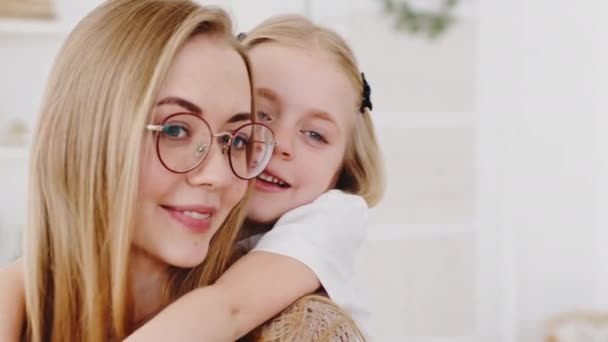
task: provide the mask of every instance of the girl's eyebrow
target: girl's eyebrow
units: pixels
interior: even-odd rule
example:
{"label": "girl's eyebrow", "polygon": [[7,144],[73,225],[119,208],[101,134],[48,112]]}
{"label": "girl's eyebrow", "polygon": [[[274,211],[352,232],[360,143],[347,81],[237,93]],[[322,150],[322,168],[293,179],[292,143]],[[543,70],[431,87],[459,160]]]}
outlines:
{"label": "girl's eyebrow", "polygon": [[332,115],[326,111],[318,109],[313,109],[308,112],[308,117],[312,119],[315,119],[324,121],[330,124],[330,126],[334,128],[340,134],[342,130],[340,126]]}
{"label": "girl's eyebrow", "polygon": [[311,113],[311,117],[314,118],[319,119],[330,122],[331,123],[335,125],[336,125],[336,121],[334,119],[328,112],[321,110],[312,110]]}
{"label": "girl's eyebrow", "polygon": [[268,88],[258,88],[257,90],[257,94],[264,98],[268,100],[276,103],[280,102],[277,93],[272,90]]}

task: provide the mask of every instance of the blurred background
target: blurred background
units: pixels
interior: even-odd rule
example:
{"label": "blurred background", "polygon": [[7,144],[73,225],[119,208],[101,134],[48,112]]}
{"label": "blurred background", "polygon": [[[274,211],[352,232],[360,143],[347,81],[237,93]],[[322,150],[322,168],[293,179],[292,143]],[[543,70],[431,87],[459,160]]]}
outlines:
{"label": "blurred background", "polygon": [[[558,1],[554,0],[397,0],[391,1],[375,0],[216,0],[203,3],[224,6],[234,17],[239,31],[246,31],[272,14],[300,13],[343,34],[354,49],[373,90],[374,118],[388,167],[388,191],[382,204],[373,209],[368,237],[357,259],[357,270],[372,312],[372,341],[458,342],[473,341],[544,341],[552,333],[557,341],[608,341],[608,279],[608,161],[607,70],[608,5],[605,0]],[[102,0],[0,0],[0,265],[19,254],[20,231],[25,223],[27,148],[48,72],[60,45],[76,22]]]}

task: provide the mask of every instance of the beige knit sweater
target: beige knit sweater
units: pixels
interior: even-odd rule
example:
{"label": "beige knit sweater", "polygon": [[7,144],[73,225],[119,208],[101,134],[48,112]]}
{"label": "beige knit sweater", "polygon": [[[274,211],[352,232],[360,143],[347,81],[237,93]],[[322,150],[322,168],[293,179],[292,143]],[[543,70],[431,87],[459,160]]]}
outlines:
{"label": "beige knit sweater", "polygon": [[308,295],[297,301],[284,311],[263,325],[242,341],[269,342],[306,342],[310,341],[329,342],[362,342],[366,341],[362,333],[350,317],[326,297],[319,295]]}

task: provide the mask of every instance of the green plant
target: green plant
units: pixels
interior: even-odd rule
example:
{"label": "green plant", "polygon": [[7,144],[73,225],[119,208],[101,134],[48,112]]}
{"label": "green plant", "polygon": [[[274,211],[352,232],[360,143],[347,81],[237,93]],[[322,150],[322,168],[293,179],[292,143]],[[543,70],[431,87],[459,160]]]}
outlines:
{"label": "green plant", "polygon": [[424,34],[429,38],[434,39],[438,37],[446,31],[455,21],[453,15],[453,11],[459,0],[443,0],[439,8],[434,11],[416,9],[408,0],[383,0],[385,11],[395,17],[395,27],[400,30],[405,30],[414,34]]}

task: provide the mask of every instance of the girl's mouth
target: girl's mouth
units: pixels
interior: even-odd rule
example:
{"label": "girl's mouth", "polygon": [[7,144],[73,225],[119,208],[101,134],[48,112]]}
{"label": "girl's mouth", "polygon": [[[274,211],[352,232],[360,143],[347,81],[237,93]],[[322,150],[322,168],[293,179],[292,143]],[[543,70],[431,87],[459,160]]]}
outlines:
{"label": "girl's mouth", "polygon": [[273,188],[286,189],[291,187],[291,185],[279,178],[265,171],[261,175],[257,177],[258,183],[266,189],[271,188]]}

